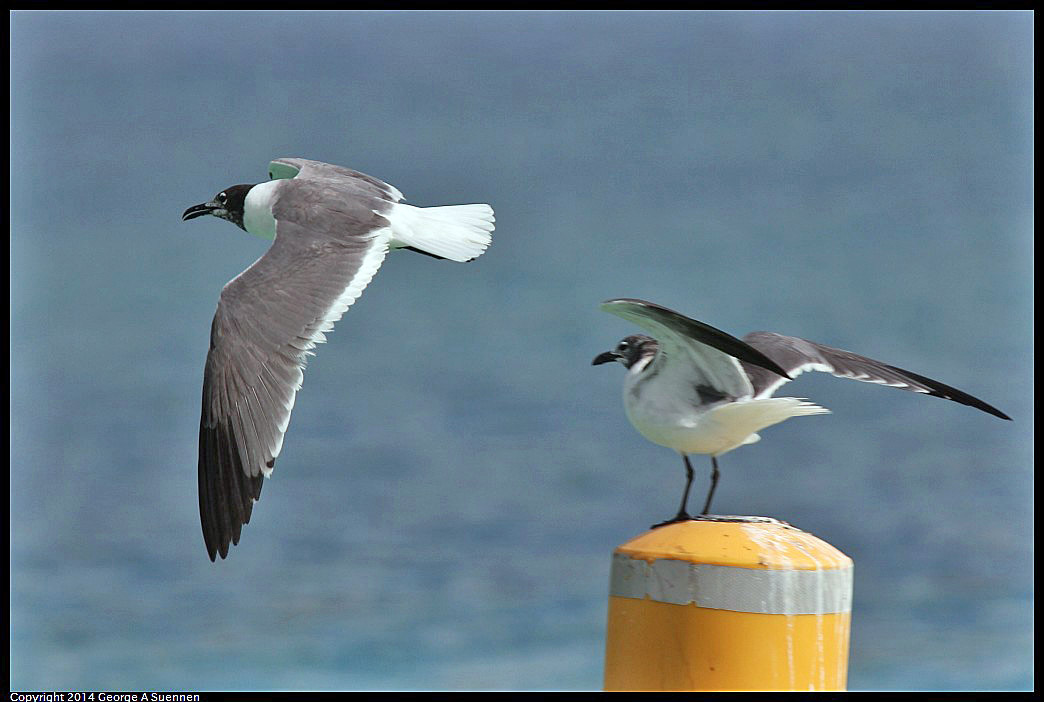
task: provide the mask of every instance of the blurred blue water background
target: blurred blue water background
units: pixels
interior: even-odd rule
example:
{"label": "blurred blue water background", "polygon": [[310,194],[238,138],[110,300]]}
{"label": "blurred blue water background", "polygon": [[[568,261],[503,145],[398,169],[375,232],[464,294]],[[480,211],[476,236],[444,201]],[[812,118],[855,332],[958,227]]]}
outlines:
{"label": "blurred blue water background", "polygon": [[[773,515],[833,543],[857,562],[849,689],[1029,689],[1033,680],[1033,264],[1033,30],[1031,13],[61,13],[19,11],[11,14],[11,687],[18,689],[600,689],[610,551],[674,511],[684,475],[676,455],[643,439],[628,424],[621,405],[622,368],[589,366],[593,357],[636,329],[598,310],[599,301],[621,295],[653,300],[738,335],[765,328],[857,351],[953,384],[1007,411],[1011,424],[953,403],[811,373],[785,388],[835,411],[766,429],[761,442],[724,456],[716,512]],[[276,471],[227,562],[208,561],[198,526],[195,472],[200,387],[211,319],[221,287],[268,246],[215,218],[181,223],[180,212],[230,184],[264,179],[270,157],[310,157],[355,168],[397,185],[414,205],[490,202],[498,215],[494,245],[466,267],[404,252],[393,255],[310,364]],[[701,499],[710,461],[696,457]]]}

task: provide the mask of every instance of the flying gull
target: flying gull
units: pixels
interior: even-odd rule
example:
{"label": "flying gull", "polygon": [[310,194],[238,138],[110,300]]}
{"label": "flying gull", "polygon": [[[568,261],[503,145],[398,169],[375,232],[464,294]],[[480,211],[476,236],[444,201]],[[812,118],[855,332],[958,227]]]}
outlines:
{"label": "flying gull", "polygon": [[759,441],[758,431],[792,417],[829,413],[825,408],[798,398],[771,396],[781,386],[803,371],[824,371],[839,377],[875,383],[939,397],[974,407],[1002,419],[1011,420],[1006,414],[973,396],[929,378],[866,357],[799,338],[768,332],[753,332],[740,339],[654,303],[624,297],[603,302],[601,309],[630,321],[650,332],[655,338],[640,334],[626,337],[613,349],[595,357],[593,365],[617,361],[628,369],[624,384],[624,410],[633,426],[650,441],[677,450],[683,457],[687,479],[678,515],[656,526],[690,519],[686,506],[694,473],[687,454],[710,454],[712,462],[712,481],[701,515],[708,515],[719,476],[717,457],[742,445]]}
{"label": "flying gull", "polygon": [[210,347],[205,367],[199,440],[198,488],[203,537],[211,560],[227,556],[230,543],[237,544],[261,490],[264,477],[269,476],[279,455],[308,355],[367,287],[390,249],[404,248],[436,258],[465,262],[480,256],[490,244],[495,213],[486,203],[422,208],[400,202],[403,196],[395,187],[362,173],[331,164],[297,158],[279,158],[269,163],[269,182],[226,187],[210,201],[186,209],[183,221],[209,214],[229,221],[253,235],[275,241],[265,254],[224,286],[212,325]]}

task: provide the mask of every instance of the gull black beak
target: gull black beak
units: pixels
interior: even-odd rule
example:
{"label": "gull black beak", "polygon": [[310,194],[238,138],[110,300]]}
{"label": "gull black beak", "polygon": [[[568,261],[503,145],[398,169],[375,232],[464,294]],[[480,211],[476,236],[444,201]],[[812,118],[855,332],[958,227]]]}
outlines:
{"label": "gull black beak", "polygon": [[611,362],[617,361],[621,358],[620,354],[614,351],[608,351],[600,354],[593,359],[592,365],[599,365]]}
{"label": "gull black beak", "polygon": [[182,218],[185,221],[198,217],[210,214],[220,206],[214,202],[207,202],[190,207],[183,213]]}

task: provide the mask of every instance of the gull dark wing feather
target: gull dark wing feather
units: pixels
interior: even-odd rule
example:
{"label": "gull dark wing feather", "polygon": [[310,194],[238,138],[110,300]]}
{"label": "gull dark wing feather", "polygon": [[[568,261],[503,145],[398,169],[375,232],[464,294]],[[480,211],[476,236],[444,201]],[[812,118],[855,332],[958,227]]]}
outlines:
{"label": "gull dark wing feather", "polygon": [[263,477],[271,472],[281,447],[308,354],[369,283],[387,251],[386,238],[374,237],[374,232],[385,228],[386,220],[371,211],[367,213],[324,210],[322,193],[307,197],[314,184],[302,183],[298,191],[304,206],[291,212],[274,204],[277,221],[277,238],[267,253],[224,287],[213,324],[204,378],[199,457],[199,501],[204,538],[211,558],[227,555],[229,543],[238,543],[241,527],[249,521],[253,501],[259,498]]}
{"label": "gull dark wing feather", "polygon": [[[973,407],[1003,419],[1011,419],[1006,414],[977,398],[957,389],[921,375],[850,352],[802,339],[769,332],[752,332],[744,337],[745,342],[776,361],[792,377],[809,370],[828,372],[835,376],[894,387],[950,400]],[[787,380],[745,361],[740,360],[755,389],[755,397],[768,397]]]}
{"label": "gull dark wing feather", "polygon": [[651,302],[630,298],[619,298],[603,302],[604,309],[641,325],[644,317],[666,327],[683,336],[716,349],[744,363],[765,369],[770,374],[775,374],[787,378],[786,371],[777,362],[749,344],[723,331]]}
{"label": "gull dark wing feather", "polygon": [[[228,424],[216,424],[207,427],[207,418],[204,410],[200,427],[199,505],[205,544],[212,561],[219,552],[222,558],[227,556],[229,543],[238,544],[242,525],[249,522],[253,502],[259,498],[263,481],[262,474],[248,475],[237,452],[229,449],[236,440],[229,435],[232,427]],[[203,393],[205,399],[210,391],[205,385]]]}

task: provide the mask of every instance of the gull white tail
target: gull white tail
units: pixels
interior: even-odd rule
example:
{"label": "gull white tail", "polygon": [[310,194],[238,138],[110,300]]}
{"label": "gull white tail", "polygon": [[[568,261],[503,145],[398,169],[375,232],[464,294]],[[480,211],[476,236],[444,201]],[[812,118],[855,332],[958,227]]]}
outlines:
{"label": "gull white tail", "polygon": [[786,397],[747,400],[718,406],[707,413],[702,420],[706,434],[717,437],[721,442],[721,448],[717,450],[703,451],[691,451],[720,455],[739,446],[755,442],[761,439],[756,432],[792,417],[831,413],[830,410],[798,398]]}
{"label": "gull white tail", "polygon": [[493,209],[487,204],[472,204],[422,208],[396,202],[385,216],[389,220],[393,235],[391,246],[395,248],[411,247],[432,255],[460,262],[469,261],[481,255],[490,244],[495,221]]}

